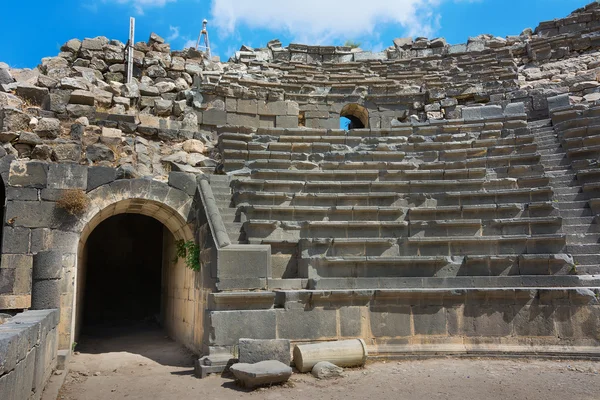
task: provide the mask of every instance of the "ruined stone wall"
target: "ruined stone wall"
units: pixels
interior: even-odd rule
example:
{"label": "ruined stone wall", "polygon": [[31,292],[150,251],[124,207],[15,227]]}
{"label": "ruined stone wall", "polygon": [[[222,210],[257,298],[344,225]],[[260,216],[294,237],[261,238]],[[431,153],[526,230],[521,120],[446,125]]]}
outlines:
{"label": "ruined stone wall", "polygon": [[0,399],[40,399],[45,385],[56,366],[57,360],[58,328],[59,310],[44,310],[42,311],[27,311],[12,317],[0,324]]}

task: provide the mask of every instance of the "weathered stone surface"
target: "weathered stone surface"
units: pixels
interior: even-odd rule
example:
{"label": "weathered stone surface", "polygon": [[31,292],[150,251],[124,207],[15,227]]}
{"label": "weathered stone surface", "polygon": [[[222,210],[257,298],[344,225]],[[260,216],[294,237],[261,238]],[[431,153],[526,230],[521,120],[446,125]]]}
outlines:
{"label": "weathered stone surface", "polygon": [[86,189],[87,185],[87,167],[85,166],[74,164],[50,164],[48,172],[48,183],[47,187],[50,189]]}
{"label": "weathered stone surface", "polygon": [[59,144],[53,147],[52,152],[52,159],[56,161],[68,161],[79,162],[81,158],[82,150],[81,145],[73,143],[67,143],[63,144]]}
{"label": "weathered stone surface", "polygon": [[260,386],[277,384],[286,382],[292,376],[292,368],[278,361],[263,361],[255,364],[248,364],[238,363],[230,367],[230,370],[241,384],[248,388],[252,388]]}
{"label": "weathered stone surface", "polygon": [[14,161],[10,167],[9,178],[8,183],[13,186],[26,187],[42,188],[46,187],[47,183],[48,170],[49,166],[47,163],[38,162]]}
{"label": "weathered stone surface", "polygon": [[190,174],[182,172],[171,172],[169,175],[168,184],[172,187],[181,190],[191,196],[195,194],[197,190],[196,176],[194,174]]}
{"label": "weathered stone surface", "polygon": [[19,84],[16,91],[17,95],[35,104],[39,105],[43,104],[46,100],[49,94],[49,90],[46,88],[39,87],[29,84]]}
{"label": "weathered stone surface", "polygon": [[321,361],[314,365],[313,369],[312,369],[311,373],[315,378],[320,379],[328,379],[342,377],[343,375],[343,368],[337,366],[329,362],[325,361]]}
{"label": "weathered stone surface", "polygon": [[15,108],[7,107],[0,109],[0,131],[21,131],[29,129],[29,123],[31,119],[27,114]]}
{"label": "weathered stone surface", "polygon": [[87,147],[86,152],[86,157],[89,161],[93,162],[104,161],[115,161],[115,154],[110,148],[105,145],[101,144],[94,144]]}
{"label": "weathered stone surface", "polygon": [[60,121],[55,118],[41,118],[38,123],[37,127],[35,129],[35,133],[41,137],[46,138],[54,139],[60,134],[61,130]]}
{"label": "weathered stone surface", "polygon": [[286,365],[290,365],[291,361],[290,341],[281,339],[266,340],[254,339],[239,339],[239,359],[240,363],[254,364],[262,361],[275,360],[280,362]]}

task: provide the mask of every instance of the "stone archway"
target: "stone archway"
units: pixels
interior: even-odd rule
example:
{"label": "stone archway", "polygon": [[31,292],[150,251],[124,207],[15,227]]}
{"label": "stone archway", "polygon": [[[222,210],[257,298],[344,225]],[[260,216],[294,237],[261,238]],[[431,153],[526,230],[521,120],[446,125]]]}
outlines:
{"label": "stone archway", "polygon": [[[81,233],[77,249],[76,271],[72,286],[72,307],[61,307],[62,335],[60,345],[60,349],[69,349],[80,331],[85,291],[86,245],[91,235],[98,226],[112,217],[126,215],[143,215],[158,221],[165,229],[163,247],[167,253],[163,254],[163,260],[170,260],[169,265],[163,265],[167,296],[165,300],[166,306],[164,326],[170,336],[194,351],[201,348],[202,339],[203,307],[199,306],[202,301],[202,279],[195,272],[188,269],[182,259],[175,262],[176,240],[194,240],[195,211],[192,206],[193,198],[187,193],[161,182],[141,179],[116,181],[96,188],[88,193],[90,204],[87,211],[79,220],[73,229]],[[196,306],[191,306],[188,302],[193,302]]]}
{"label": "stone archway", "polygon": [[368,110],[364,107],[355,103],[351,103],[353,104],[348,104],[342,108],[340,115],[341,118],[346,118],[350,121],[347,129],[360,129],[369,127],[369,115]]}

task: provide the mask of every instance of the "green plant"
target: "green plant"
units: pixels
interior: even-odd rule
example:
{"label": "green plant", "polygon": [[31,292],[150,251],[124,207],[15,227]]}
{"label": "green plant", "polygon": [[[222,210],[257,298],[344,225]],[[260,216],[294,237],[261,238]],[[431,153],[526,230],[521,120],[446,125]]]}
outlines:
{"label": "green plant", "polygon": [[60,197],[57,202],[57,207],[63,209],[68,213],[72,215],[80,215],[84,213],[87,209],[90,201],[83,190],[79,189],[70,189],[64,191]]}
{"label": "green plant", "polygon": [[73,342],[71,348],[72,346],[72,351],[75,351],[75,349],[78,343],[77,342]]}
{"label": "green plant", "polygon": [[360,42],[356,42],[349,40],[347,40],[344,44],[345,47],[356,48],[360,47],[361,43]]}
{"label": "green plant", "polygon": [[187,241],[181,240],[176,241],[176,259],[183,258],[185,262],[187,267],[194,271],[199,271],[201,267],[200,262],[200,247],[195,242],[191,240]]}

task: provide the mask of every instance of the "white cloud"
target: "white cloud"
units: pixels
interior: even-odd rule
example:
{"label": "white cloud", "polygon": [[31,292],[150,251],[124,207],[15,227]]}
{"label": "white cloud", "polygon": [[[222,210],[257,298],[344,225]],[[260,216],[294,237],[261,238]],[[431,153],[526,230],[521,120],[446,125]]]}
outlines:
{"label": "white cloud", "polygon": [[169,26],[170,35],[166,38],[167,42],[171,42],[175,40],[180,37],[180,28],[176,26]]}
{"label": "white cloud", "polygon": [[164,7],[167,3],[171,2],[175,2],[177,0],[116,0],[116,2],[123,4],[131,4],[135,10],[137,14],[143,15],[145,9],[155,7]]}
{"label": "white cloud", "polygon": [[214,0],[211,9],[212,21],[222,34],[233,35],[239,25],[244,25],[250,28],[262,28],[267,27],[272,30],[284,30],[293,36],[295,40],[311,44],[329,43],[336,39],[361,39],[376,34],[379,24],[393,23],[401,25],[397,35],[422,36],[432,36],[439,27],[439,19],[436,10],[442,0],[312,0],[281,2],[281,0]]}
{"label": "white cloud", "polygon": [[195,48],[196,46],[197,40],[188,39],[185,43],[183,47],[183,49],[191,48]]}

